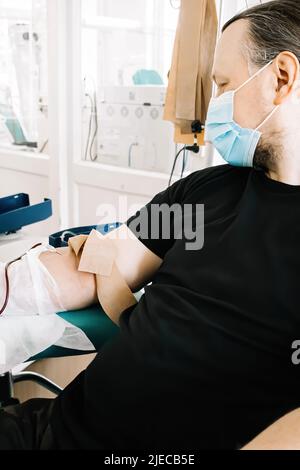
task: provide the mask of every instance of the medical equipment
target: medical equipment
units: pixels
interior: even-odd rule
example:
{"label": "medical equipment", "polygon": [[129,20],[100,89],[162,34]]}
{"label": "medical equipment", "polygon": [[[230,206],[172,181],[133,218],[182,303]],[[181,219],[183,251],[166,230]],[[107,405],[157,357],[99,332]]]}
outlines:
{"label": "medical equipment", "polygon": [[97,137],[98,131],[98,114],[97,95],[96,86],[94,80],[89,76],[89,80],[92,84],[92,92],[87,87],[87,76],[84,79],[84,99],[88,100],[89,105],[84,104],[84,112],[86,109],[89,113],[87,133],[86,139],[83,139],[85,143],[84,155],[84,159],[86,162],[89,158],[93,163],[98,159],[97,148],[95,151],[95,142]]}
{"label": "medical equipment", "polygon": [[134,85],[142,86],[145,85],[155,85],[155,86],[159,85],[163,86],[163,80],[158,72],[155,70],[140,69],[132,77]]}
{"label": "medical equipment", "polygon": [[95,225],[91,226],[87,226],[72,228],[52,234],[49,238],[49,243],[53,248],[67,247],[69,239],[72,237],[80,235],[89,235],[92,230],[97,230],[103,235],[104,235],[121,226],[121,223],[117,222],[115,223],[110,223],[102,225],[97,226]]}
{"label": "medical equipment", "polygon": [[13,54],[13,58],[16,74],[16,78],[19,92],[20,112],[22,119],[24,133],[26,138],[25,141],[33,142],[37,142],[38,136],[37,121],[36,117],[38,112],[40,81],[41,51],[41,43],[39,34],[31,30],[30,26],[26,24],[15,24],[9,27],[10,38]]}
{"label": "medical equipment", "polygon": [[97,146],[98,162],[125,167],[130,167],[136,169],[170,173],[176,151],[176,147],[173,137],[173,125],[162,120],[167,87],[161,86],[137,86],[127,87],[106,87],[98,93],[101,98],[98,105],[99,115],[99,126],[97,140]]}
{"label": "medical equipment", "polygon": [[259,130],[263,125],[269,121],[279,107],[279,105],[275,106],[273,110],[269,114],[255,129],[251,129],[240,126],[234,119],[234,98],[236,93],[260,74],[274,61],[272,60],[253,75],[240,86],[236,89],[225,93],[217,97],[211,99],[208,111],[207,120],[205,126],[205,140],[213,144],[216,149],[223,158],[228,163],[234,166],[247,167],[253,167],[254,163],[254,157],[256,149],[262,134]]}
{"label": "medical equipment", "polygon": [[19,230],[24,227],[47,219],[52,216],[52,201],[49,199],[44,199],[44,202],[34,205],[30,205],[29,194],[20,193],[8,197],[0,198],[0,234],[5,234],[17,232]]}
{"label": "medical equipment", "polygon": [[24,146],[34,148],[38,147],[36,142],[29,142],[26,138],[23,129],[22,124],[19,119],[15,113],[12,102],[11,89],[6,87],[0,89],[0,116],[2,123],[2,130],[5,126],[6,132],[6,136],[5,140],[7,141],[7,135],[9,135],[9,141],[15,145]]}
{"label": "medical equipment", "polygon": [[26,139],[21,125],[12,108],[7,105],[0,103],[0,111],[1,119],[7,130],[10,135],[12,142],[16,145],[25,145]]}
{"label": "medical equipment", "polygon": [[171,185],[173,176],[175,172],[177,162],[180,155],[183,152],[182,168],[180,176],[181,178],[184,176],[184,172],[187,166],[188,155],[187,152],[194,152],[192,153],[197,154],[200,152],[200,148],[198,144],[198,135],[201,134],[205,127],[199,120],[194,120],[191,126],[191,129],[194,136],[194,143],[191,147],[186,145],[176,154],[173,165],[169,180],[168,187],[172,186]]}

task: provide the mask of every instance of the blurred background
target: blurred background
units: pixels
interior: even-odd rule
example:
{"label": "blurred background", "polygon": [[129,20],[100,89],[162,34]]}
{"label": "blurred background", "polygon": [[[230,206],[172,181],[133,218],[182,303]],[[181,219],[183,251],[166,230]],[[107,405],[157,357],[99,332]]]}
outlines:
{"label": "blurred background", "polygon": [[[174,159],[182,145],[174,142],[174,128],[172,123],[162,120],[176,32],[180,10],[181,0],[0,0],[0,197],[22,192],[28,193],[33,204],[48,196],[53,202],[53,217],[47,221],[29,227],[29,231],[46,235],[61,228],[97,223],[103,203],[118,207],[118,220],[124,219],[167,186]],[[183,161],[179,160],[174,172],[174,180],[196,170],[225,162],[210,148],[201,147],[199,155],[184,152]],[[218,0],[216,4],[221,28],[222,24],[239,10],[259,2],[240,0]]]}

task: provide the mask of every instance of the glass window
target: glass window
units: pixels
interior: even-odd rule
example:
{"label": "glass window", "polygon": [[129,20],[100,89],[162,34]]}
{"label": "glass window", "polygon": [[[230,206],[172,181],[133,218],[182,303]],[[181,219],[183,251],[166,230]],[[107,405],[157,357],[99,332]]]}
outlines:
{"label": "glass window", "polygon": [[0,145],[24,149],[43,151],[47,140],[46,112],[47,94],[47,69],[46,0],[0,0]]}
{"label": "glass window", "polygon": [[83,160],[95,160],[102,163],[163,172],[169,172],[176,148],[173,141],[174,133],[173,125],[162,120],[166,92],[179,13],[180,0],[82,0],[82,79],[84,92],[82,154]]}

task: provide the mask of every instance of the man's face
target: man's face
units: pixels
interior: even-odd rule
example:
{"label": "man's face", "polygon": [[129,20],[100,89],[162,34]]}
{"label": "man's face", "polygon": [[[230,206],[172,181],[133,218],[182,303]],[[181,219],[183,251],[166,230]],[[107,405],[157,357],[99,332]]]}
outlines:
{"label": "man's face", "polygon": [[[248,22],[244,20],[238,20],[227,28],[222,35],[217,46],[213,71],[214,80],[217,86],[217,96],[229,91],[235,90],[250,78],[259,69],[249,67],[244,48],[246,43],[248,27]],[[254,129],[259,126],[273,109],[274,94],[272,94],[274,87],[274,77],[271,68],[268,68],[237,92],[235,96],[234,107],[234,118],[237,123],[243,127]]]}
{"label": "man's face", "polygon": [[[223,33],[217,46],[213,71],[214,80],[217,86],[217,96],[229,91],[236,90],[260,69],[250,64],[246,54],[247,36],[249,25],[247,20],[239,20],[230,25]],[[257,129],[276,107],[274,103],[278,87],[277,76],[271,63],[265,70],[244,86],[234,96],[234,120],[243,128]],[[265,168],[272,169],[276,167],[279,155],[283,125],[278,112],[276,117],[271,119],[260,128],[262,136],[255,152],[254,160],[255,164]]]}

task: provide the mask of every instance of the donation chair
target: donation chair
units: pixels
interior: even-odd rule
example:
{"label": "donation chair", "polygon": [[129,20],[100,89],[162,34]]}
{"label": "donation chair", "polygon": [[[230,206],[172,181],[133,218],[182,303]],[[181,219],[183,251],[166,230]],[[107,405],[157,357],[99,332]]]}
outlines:
{"label": "donation chair", "polygon": [[[97,353],[105,343],[114,337],[118,333],[119,328],[106,314],[98,304],[87,309],[81,310],[64,312],[58,313],[59,316],[83,330],[95,347],[95,351],[82,351],[65,348],[57,346],[53,346],[42,352],[34,357],[29,359],[29,361],[37,361],[42,359],[55,358]],[[22,382],[30,381],[42,386],[57,396],[63,390],[57,385],[47,378],[37,373],[28,371],[20,372],[15,374],[11,371],[0,376],[0,408],[20,403],[14,396],[14,384]],[[50,244],[56,248],[67,246],[68,239],[80,233],[84,234],[88,233],[94,228],[98,230],[103,234],[107,233],[121,225],[120,224],[108,224],[96,227],[97,226],[82,227],[68,230],[50,236],[49,240]],[[137,300],[141,297],[142,293],[140,292],[136,294]]]}

